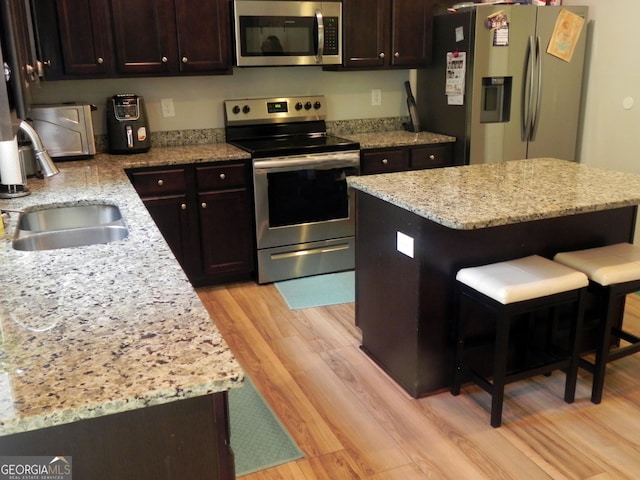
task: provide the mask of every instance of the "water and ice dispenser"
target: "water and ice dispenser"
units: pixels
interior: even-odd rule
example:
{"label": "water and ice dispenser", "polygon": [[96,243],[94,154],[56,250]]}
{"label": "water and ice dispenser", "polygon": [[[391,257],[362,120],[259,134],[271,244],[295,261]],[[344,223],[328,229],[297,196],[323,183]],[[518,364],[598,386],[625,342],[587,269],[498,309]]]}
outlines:
{"label": "water and ice dispenser", "polygon": [[512,87],[512,77],[482,77],[482,104],[480,114],[480,119],[481,123],[493,123],[508,122],[510,119],[510,115]]}

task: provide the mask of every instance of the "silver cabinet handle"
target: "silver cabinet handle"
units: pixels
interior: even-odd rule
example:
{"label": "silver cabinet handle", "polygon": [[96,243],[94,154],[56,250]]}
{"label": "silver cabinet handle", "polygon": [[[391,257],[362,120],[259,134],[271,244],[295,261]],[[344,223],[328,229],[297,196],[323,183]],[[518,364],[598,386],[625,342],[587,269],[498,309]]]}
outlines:
{"label": "silver cabinet handle", "polygon": [[219,177],[221,180],[225,180],[226,179],[226,175],[223,173],[222,172],[219,176]]}
{"label": "silver cabinet handle", "polygon": [[428,160],[435,160],[436,158],[437,157],[433,154],[430,154],[428,158],[430,159]]}
{"label": "silver cabinet handle", "polygon": [[183,210],[187,210],[187,205],[184,203],[182,203],[180,207]]}
{"label": "silver cabinet handle", "polygon": [[168,58],[165,56],[164,55],[161,59],[162,63],[166,63],[168,62]]}
{"label": "silver cabinet handle", "polygon": [[379,53],[379,58],[383,59],[384,57],[385,59],[385,55],[384,52],[380,52],[382,53]]}
{"label": "silver cabinet handle", "polygon": [[398,58],[400,56],[399,52],[395,52],[394,55],[395,58]]}
{"label": "silver cabinet handle", "polygon": [[157,185],[159,186],[163,186],[164,185],[164,181],[161,179],[157,181]]}
{"label": "silver cabinet handle", "polygon": [[207,204],[206,202],[202,202],[201,205],[202,208],[207,208]]}
{"label": "silver cabinet handle", "polygon": [[382,164],[387,165],[388,163],[388,158],[387,160],[386,158],[382,160]]}
{"label": "silver cabinet handle", "polygon": [[184,62],[185,64],[188,63],[189,59],[188,61],[188,57],[184,56],[183,56],[181,60],[183,64]]}
{"label": "silver cabinet handle", "polygon": [[104,58],[102,57],[98,57],[97,59],[97,63],[99,64],[103,64],[104,62]]}

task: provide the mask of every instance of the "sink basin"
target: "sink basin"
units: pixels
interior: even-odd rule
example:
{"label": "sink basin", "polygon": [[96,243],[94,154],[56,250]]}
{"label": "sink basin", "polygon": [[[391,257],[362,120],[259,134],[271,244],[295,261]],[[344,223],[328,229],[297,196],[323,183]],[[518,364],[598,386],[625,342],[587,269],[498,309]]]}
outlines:
{"label": "sink basin", "polygon": [[114,205],[102,204],[69,205],[52,206],[44,209],[21,213],[18,219],[17,226],[12,245],[14,249],[25,251],[47,250],[107,243],[127,237],[128,231],[118,207]]}

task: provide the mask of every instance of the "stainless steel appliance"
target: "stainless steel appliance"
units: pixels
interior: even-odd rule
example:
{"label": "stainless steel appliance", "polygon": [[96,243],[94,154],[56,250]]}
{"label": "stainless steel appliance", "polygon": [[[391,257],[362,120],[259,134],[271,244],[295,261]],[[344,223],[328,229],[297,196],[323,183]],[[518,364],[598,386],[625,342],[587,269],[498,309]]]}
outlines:
{"label": "stainless steel appliance", "polygon": [[[454,158],[457,165],[539,157],[553,157],[575,161],[581,98],[586,38],[587,7],[538,7],[530,5],[477,5],[434,17],[434,48],[432,65],[417,72],[417,100],[420,123],[423,129],[455,136]],[[568,39],[562,46],[565,52],[559,52],[553,48]],[[573,54],[556,56],[560,53],[568,53],[573,48]]]}
{"label": "stainless steel appliance", "polygon": [[326,133],[326,102],[323,96],[227,100],[225,104],[226,141],[251,153],[253,160],[253,172],[257,250],[258,282],[264,283],[354,268],[355,206],[347,188],[346,177],[359,173],[359,144]]}
{"label": "stainless steel appliance", "polygon": [[30,120],[41,138],[43,144],[51,156],[55,158],[79,158],[94,155],[96,151],[92,114],[97,108],[93,105],[88,104],[62,103],[64,104],[33,105],[29,113]]}
{"label": "stainless steel appliance", "polygon": [[148,151],[151,146],[150,132],[144,100],[141,96],[133,94],[117,94],[107,99],[107,128],[109,149],[111,153],[121,154],[140,153]]}
{"label": "stainless steel appliance", "polygon": [[244,0],[234,0],[235,52],[237,66],[327,65],[342,64],[342,2],[307,1]]}

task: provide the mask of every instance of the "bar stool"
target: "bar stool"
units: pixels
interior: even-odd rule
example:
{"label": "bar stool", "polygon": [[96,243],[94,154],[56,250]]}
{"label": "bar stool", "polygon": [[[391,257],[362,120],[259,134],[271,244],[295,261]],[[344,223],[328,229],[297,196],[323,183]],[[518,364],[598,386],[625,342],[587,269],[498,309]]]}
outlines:
{"label": "bar stool", "polygon": [[[459,394],[463,376],[467,376],[492,396],[491,411],[491,427],[501,426],[505,384],[558,369],[566,370],[566,379],[564,399],[568,404],[574,401],[578,367],[578,340],[581,336],[583,313],[583,296],[589,282],[585,274],[537,255],[481,266],[460,269],[456,275],[457,305],[455,368],[451,392],[454,396]],[[516,372],[507,372],[509,337],[513,320],[525,313],[531,322],[534,313],[544,309],[551,309],[566,304],[574,304],[571,326],[571,338],[569,350],[533,366],[528,365]],[[494,315],[496,326],[495,342],[493,346],[493,381],[488,380],[465,361],[465,325],[468,320],[469,300],[474,302]]]}
{"label": "bar stool", "polygon": [[[623,320],[625,299],[627,294],[640,290],[640,248],[628,243],[621,243],[613,245],[569,252],[562,252],[555,255],[553,260],[585,273],[590,279],[590,290],[596,293],[600,303],[599,312],[599,333],[594,362],[590,362],[583,358],[580,362],[580,366],[593,373],[593,381],[591,401],[596,404],[601,403],[607,363],[640,352],[640,338],[623,330]],[[628,345],[620,346],[620,340],[624,340]]]}

